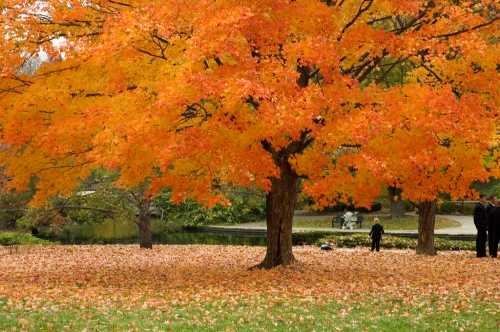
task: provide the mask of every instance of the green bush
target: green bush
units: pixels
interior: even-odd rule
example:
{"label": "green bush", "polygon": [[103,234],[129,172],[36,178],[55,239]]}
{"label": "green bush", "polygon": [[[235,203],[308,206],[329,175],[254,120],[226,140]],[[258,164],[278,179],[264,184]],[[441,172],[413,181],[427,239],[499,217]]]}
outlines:
{"label": "green bush", "polygon": [[59,227],[65,223],[66,223],[66,220],[57,210],[45,208],[29,208],[26,212],[22,217],[17,220],[15,227],[23,231],[27,231],[34,227],[39,228],[37,227],[43,226],[52,225],[52,227]]}
{"label": "green bush", "polygon": [[328,236],[332,234],[328,232],[323,232],[317,231],[319,232],[311,232],[293,233],[292,236],[292,241],[293,245],[297,245],[314,244]]}
{"label": "green bush", "polygon": [[451,240],[439,238],[435,239],[435,246],[437,250],[475,250],[476,246],[474,241],[467,241]]}
{"label": "green bush", "polygon": [[179,204],[172,203],[170,199],[170,191],[166,190],[154,200],[154,205],[157,210],[162,211],[162,217],[170,223],[189,226],[212,224],[232,224],[262,220],[265,216],[265,201],[262,193],[248,190],[241,190],[237,193],[227,194],[231,202],[230,206],[225,206],[217,205],[212,208],[207,208],[193,200],[187,200]]}
{"label": "green bush", "polygon": [[47,244],[53,244],[53,242],[45,240],[35,237],[28,233],[12,232],[0,232],[0,245],[24,245]]}
{"label": "green bush", "polygon": [[8,191],[0,190],[0,229],[15,229],[17,220],[22,217],[25,213],[26,205],[29,200],[32,196],[32,192],[18,193],[12,191]]}
{"label": "green bush", "polygon": [[[371,247],[371,238],[366,234],[354,234],[350,235],[330,235],[322,238],[315,244],[330,243],[334,243],[337,247],[342,248],[367,247]],[[408,249],[415,249],[417,244],[417,239],[413,238],[401,237],[388,235],[382,236],[381,245],[382,248]],[[437,250],[475,250],[475,242],[471,241],[465,241],[451,240],[440,238],[435,238],[435,246]]]}

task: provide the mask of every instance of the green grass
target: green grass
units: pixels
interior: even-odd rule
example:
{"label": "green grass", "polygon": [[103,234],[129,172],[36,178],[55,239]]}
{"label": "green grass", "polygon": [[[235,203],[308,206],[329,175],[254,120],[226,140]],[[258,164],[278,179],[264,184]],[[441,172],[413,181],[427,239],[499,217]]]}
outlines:
{"label": "green grass", "polygon": [[6,305],[6,301],[0,302],[0,330],[67,331],[252,331],[444,331],[498,331],[500,320],[500,313],[498,303],[474,299],[458,301],[451,299],[445,300],[429,298],[414,299],[409,303],[405,303],[400,299],[387,299],[366,296],[358,300],[345,302],[297,299],[241,299],[232,301],[224,300],[214,302],[183,305],[176,305],[163,309],[151,307],[135,308],[125,308],[111,304],[106,307],[84,306],[61,306],[48,304],[34,308],[26,308]]}
{"label": "green grass", "polygon": [[[407,216],[397,219],[391,219],[388,217],[379,217],[385,230],[414,230],[418,229],[418,216]],[[295,219],[293,223],[293,227],[308,228],[332,228],[331,219]],[[437,217],[435,229],[439,229],[457,227],[461,225],[459,222],[441,217]],[[369,229],[371,226],[372,216],[366,217],[362,224],[363,228]]]}

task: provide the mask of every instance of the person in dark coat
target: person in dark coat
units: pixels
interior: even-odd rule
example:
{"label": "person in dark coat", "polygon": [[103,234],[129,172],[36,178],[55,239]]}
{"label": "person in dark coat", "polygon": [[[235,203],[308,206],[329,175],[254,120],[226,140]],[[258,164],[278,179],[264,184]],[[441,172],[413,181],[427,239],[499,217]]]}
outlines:
{"label": "person in dark coat", "polygon": [[382,225],[379,223],[379,219],[378,218],[374,218],[373,220],[373,224],[371,230],[369,234],[372,240],[372,244],[371,251],[376,250],[377,252],[380,251],[380,243],[382,236],[383,233],[384,235],[384,230]]}
{"label": "person in dark coat", "polygon": [[500,238],[500,199],[493,197],[491,201],[493,204],[489,207],[488,212],[488,243],[489,253],[491,257],[497,257],[498,249]]}
{"label": "person in dark coat", "polygon": [[477,257],[486,257],[486,246],[487,236],[488,220],[487,203],[485,195],[481,195],[479,203],[476,204],[474,208],[473,219],[474,217],[474,223],[477,230],[476,243],[476,253]]}

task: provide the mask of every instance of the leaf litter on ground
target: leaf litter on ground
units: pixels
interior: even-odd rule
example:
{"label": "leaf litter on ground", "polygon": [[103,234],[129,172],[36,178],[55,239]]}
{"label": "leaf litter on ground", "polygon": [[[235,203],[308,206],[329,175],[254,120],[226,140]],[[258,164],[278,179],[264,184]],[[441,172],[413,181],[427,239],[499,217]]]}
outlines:
{"label": "leaf litter on ground", "polygon": [[126,307],[143,306],[159,308],[182,304],[201,304],[214,301],[235,305],[243,298],[264,297],[272,303],[278,303],[284,299],[299,299],[307,301],[326,299],[348,302],[364,296],[380,296],[397,299],[407,304],[419,305],[418,300],[423,296],[440,299],[455,297],[457,311],[463,303],[460,299],[475,299],[486,298],[500,304],[500,259],[477,259],[472,252],[450,252],[440,253],[436,256],[418,256],[411,250],[387,250],[372,254],[366,249],[335,249],[326,253],[313,246],[295,247],[294,254],[298,261],[296,265],[268,270],[250,269],[265,256],[265,247],[193,245],[186,246],[158,245],[151,250],[143,250],[134,245],[84,246],[38,246],[22,248],[18,253],[0,255],[0,298],[6,299],[9,304],[36,307],[45,303],[75,303],[99,305],[116,304]]}

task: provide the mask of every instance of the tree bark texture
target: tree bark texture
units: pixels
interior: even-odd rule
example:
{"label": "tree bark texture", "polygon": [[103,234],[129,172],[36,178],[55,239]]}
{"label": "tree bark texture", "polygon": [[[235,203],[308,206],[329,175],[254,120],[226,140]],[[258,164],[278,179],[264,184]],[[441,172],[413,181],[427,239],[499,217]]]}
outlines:
{"label": "tree bark texture", "polygon": [[152,235],[151,226],[150,213],[149,209],[150,205],[148,200],[144,200],[141,205],[140,203],[140,208],[138,220],[139,240],[140,248],[148,249],[152,249]]}
{"label": "tree bark texture", "polygon": [[281,265],[291,265],[295,260],[292,251],[292,224],[295,206],[297,198],[297,190],[296,192],[298,177],[288,162],[285,158],[280,164],[280,169],[281,177],[278,179],[273,177],[271,190],[266,197],[266,212],[267,234],[267,248],[265,260],[258,266],[264,268],[272,268]]}
{"label": "tree bark texture", "polygon": [[418,239],[417,244],[416,253],[422,255],[436,255],[436,250],[434,244],[434,235],[436,212],[436,206],[435,202],[427,201],[418,204],[419,223],[418,230]]}
{"label": "tree bark texture", "polygon": [[152,249],[152,239],[151,224],[149,216],[147,217],[143,217],[139,219],[138,227],[139,229],[139,240],[140,248],[148,249]]}

